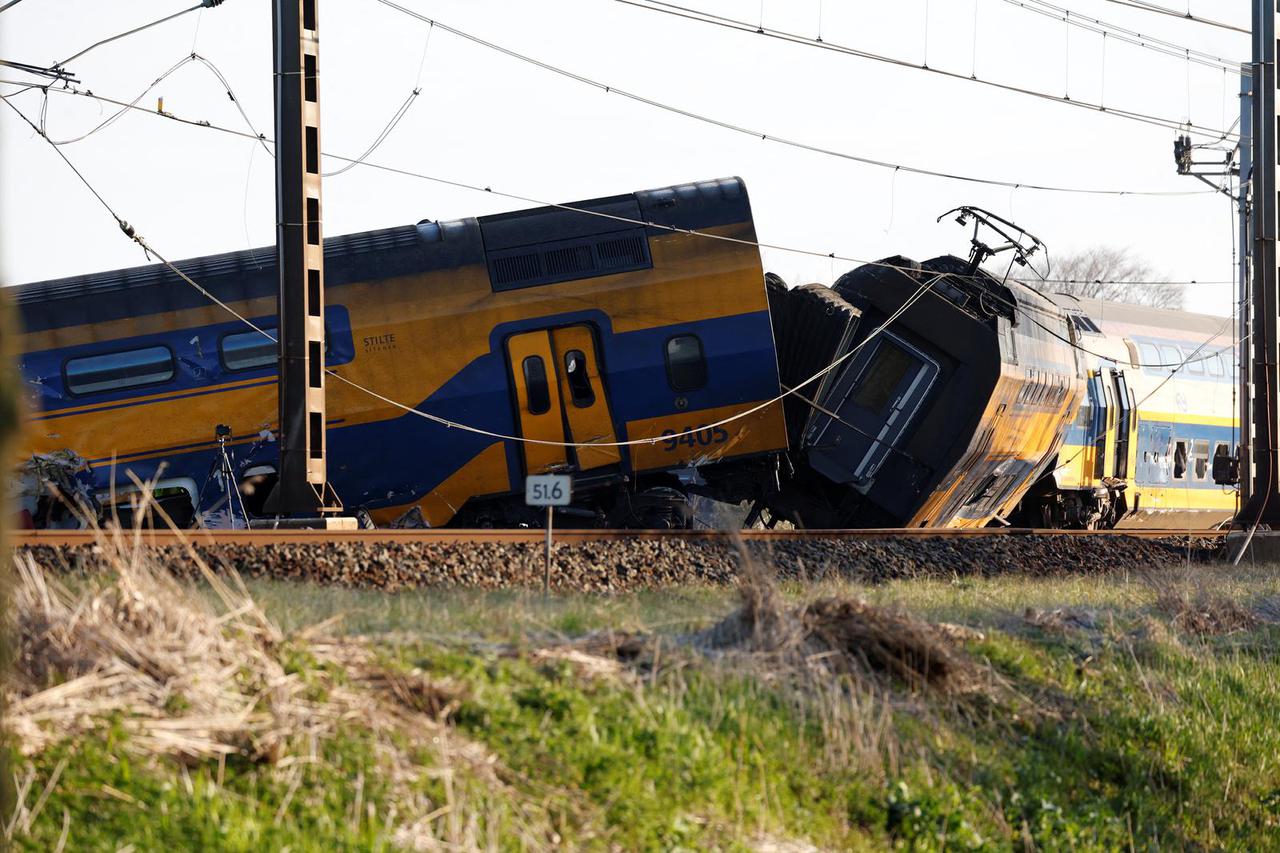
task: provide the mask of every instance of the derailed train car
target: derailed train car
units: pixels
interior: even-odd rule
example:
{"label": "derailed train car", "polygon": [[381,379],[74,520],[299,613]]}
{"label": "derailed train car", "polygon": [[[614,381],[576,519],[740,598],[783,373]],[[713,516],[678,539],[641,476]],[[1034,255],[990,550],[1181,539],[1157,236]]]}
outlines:
{"label": "derailed train car", "polygon": [[[327,366],[345,381],[329,382],[329,479],[348,509],[378,524],[492,526],[539,524],[520,497],[526,475],[554,471],[573,475],[575,502],[562,510],[563,524],[675,528],[688,524],[694,494],[752,507],[750,522],[786,520],[804,527],[977,526],[1005,521],[1081,486],[1060,474],[1093,377],[1082,356],[1072,311],[1020,284],[1000,281],[977,268],[984,255],[915,263],[898,258],[852,270],[831,287],[788,288],[762,270],[746,188],[739,179],[724,179],[475,219],[420,224],[327,239]],[[84,503],[120,500],[137,479],[154,481],[171,514],[190,523],[258,515],[274,477],[276,346],[215,306],[161,264],[18,287],[15,292],[24,324],[22,368],[33,410],[24,453],[28,469],[47,467],[55,453],[85,459]],[[271,333],[277,276],[271,249],[194,259],[176,264],[214,295]],[[1127,509],[1107,516],[1049,512],[1045,519],[1065,526],[1135,515]],[[27,510],[37,525],[52,517],[49,495],[33,494]],[[1114,431],[1119,415],[1098,422]]]}
{"label": "derailed train car", "polygon": [[958,258],[947,256],[918,265],[902,257],[859,268],[838,279],[833,291],[860,314],[857,330],[842,350],[852,355],[837,377],[817,394],[796,449],[796,474],[769,502],[774,513],[806,527],[973,527],[1008,515],[1027,490],[1049,468],[1080,403],[1082,383],[1067,316],[1042,296],[1017,283],[1002,283]]}

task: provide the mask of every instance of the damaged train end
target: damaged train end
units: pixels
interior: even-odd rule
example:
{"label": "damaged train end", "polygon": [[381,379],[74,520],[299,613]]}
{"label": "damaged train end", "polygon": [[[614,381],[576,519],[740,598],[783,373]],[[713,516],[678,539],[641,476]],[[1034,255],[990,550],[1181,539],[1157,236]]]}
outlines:
{"label": "damaged train end", "polygon": [[886,527],[975,527],[1003,521],[1051,464],[1081,401],[1082,387],[1067,316],[1050,301],[1016,282],[1002,283],[960,258],[945,256],[920,264],[898,257],[860,267],[842,276],[824,298],[840,306],[828,315],[857,317],[851,328],[827,338],[833,361],[844,362],[814,387],[803,414],[794,405],[788,415],[794,438],[791,475],[767,502],[769,514],[807,528]]}

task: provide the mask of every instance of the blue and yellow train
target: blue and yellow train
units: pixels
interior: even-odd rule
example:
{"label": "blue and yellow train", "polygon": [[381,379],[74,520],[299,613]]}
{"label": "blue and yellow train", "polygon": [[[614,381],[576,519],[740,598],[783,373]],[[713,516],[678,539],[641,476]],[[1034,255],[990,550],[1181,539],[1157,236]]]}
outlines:
{"label": "blue and yellow train", "polygon": [[[1064,302],[983,273],[975,262],[947,256],[918,265],[900,257],[849,272],[833,287],[786,288],[762,269],[746,187],[740,179],[723,179],[481,218],[407,226],[326,239],[326,364],[341,380],[328,383],[328,478],[346,507],[380,525],[512,526],[541,523],[520,497],[527,474],[561,471],[573,475],[575,502],[561,511],[566,522],[595,526],[664,527],[688,525],[693,494],[751,507],[748,523],[786,521],[802,526],[975,526],[1023,518],[1057,526],[1092,526],[1228,516],[1234,497],[1203,480],[1204,457],[1235,452],[1217,389],[1208,411],[1204,389],[1226,387],[1234,358],[1193,362],[1173,377],[1134,366],[1184,353],[1207,321],[1184,316],[1135,318],[1116,308]],[[154,481],[171,514],[197,525],[214,513],[259,515],[274,475],[277,347],[159,264],[13,288],[22,324],[22,367],[31,409],[23,460],[69,451],[89,462],[88,490],[101,505],[121,500],[137,480]],[[205,289],[268,333],[274,333],[277,280],[273,249],[196,258],[176,265]],[[44,497],[27,508],[40,524],[53,502]],[[220,423],[232,427],[226,461],[215,430]],[[1119,374],[1143,401],[1117,395]]]}
{"label": "blue and yellow train", "polygon": [[[779,388],[770,319],[748,198],[741,180],[727,179],[581,202],[572,210],[549,208],[450,222],[428,222],[326,240],[327,364],[340,377],[440,418],[495,434],[577,446],[506,441],[421,419],[337,380],[328,385],[329,480],[347,508],[364,510],[378,524],[512,524],[524,521],[521,503],[511,500],[528,472],[572,471],[583,522],[634,525],[670,523],[671,496],[682,484],[671,472],[697,460],[714,482],[717,461],[733,459],[732,477],[761,479],[787,444],[780,403],[764,407],[726,429],[707,426],[771,400]],[[98,496],[132,487],[128,474],[188,493],[197,512],[218,501],[209,477],[221,460],[214,427],[229,424],[236,469],[257,490],[247,503],[252,513],[273,476],[277,347],[159,265],[16,287],[23,335],[22,371],[32,398],[26,453],[71,449],[91,463]],[[278,283],[272,249],[197,258],[176,265],[233,309],[272,333]],[[728,238],[714,241],[672,229],[692,229]],[[646,437],[656,443],[618,445]]]}

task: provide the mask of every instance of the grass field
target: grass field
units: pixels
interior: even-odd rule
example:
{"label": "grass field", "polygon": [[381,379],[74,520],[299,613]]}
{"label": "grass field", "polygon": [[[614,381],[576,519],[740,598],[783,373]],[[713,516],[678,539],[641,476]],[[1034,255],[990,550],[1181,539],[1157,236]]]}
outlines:
{"label": "grass field", "polygon": [[[159,726],[195,715],[201,690],[185,682],[148,708],[119,707],[14,761],[22,805],[5,830],[20,849],[336,849],[436,848],[749,849],[1280,849],[1280,572],[1273,567],[1171,569],[1138,577],[916,581],[865,587],[836,583],[750,587],[750,619],[725,620],[742,602],[737,589],[701,588],[603,597],[417,590],[394,595],[261,581],[246,588],[275,632],[266,639],[243,597],[210,588],[176,590],[193,612],[261,658],[263,673],[232,673],[246,702],[299,730],[273,740],[271,719],[241,737],[210,723],[206,735],[237,747],[225,756],[184,754],[154,739]],[[841,611],[844,622],[814,628],[815,598],[867,602]],[[342,614],[319,632],[304,629]],[[46,687],[69,677],[50,671]],[[101,601],[126,600],[106,589]]]}

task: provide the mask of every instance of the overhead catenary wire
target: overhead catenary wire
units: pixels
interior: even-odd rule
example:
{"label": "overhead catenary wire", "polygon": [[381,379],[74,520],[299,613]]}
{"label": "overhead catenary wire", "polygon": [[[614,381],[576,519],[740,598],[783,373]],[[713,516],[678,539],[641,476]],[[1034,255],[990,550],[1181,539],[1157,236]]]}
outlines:
{"label": "overhead catenary wire", "polygon": [[732,122],[651,98],[569,70],[448,25],[435,18],[420,13],[391,0],[378,0],[381,4],[477,45],[589,87],[653,108],[757,139],[818,154],[860,163],[881,168],[962,182],[1046,192],[1109,196],[1191,196],[1211,194],[1213,190],[1159,190],[1076,187],[981,177],[898,163],[809,143]]}
{"label": "overhead catenary wire", "polygon": [[1082,14],[1077,11],[1040,0],[1002,0],[1007,4],[1035,14],[1063,21],[1069,25],[1174,58],[1181,59],[1190,56],[1193,62],[1213,68],[1220,68],[1240,74],[1249,75],[1251,71],[1248,65],[1147,34]]}
{"label": "overhead catenary wire", "polygon": [[[193,52],[180,60],[159,76],[135,97],[106,119],[86,132],[72,138],[55,140],[50,138],[54,145],[70,145],[84,140],[111,125],[131,109],[135,109],[140,101],[161,83],[182,68],[191,63],[198,63],[215,76],[246,125],[268,153],[274,156],[274,152],[265,144],[265,136],[257,128],[245,110],[226,77],[214,62],[199,54]],[[65,91],[57,88],[50,89],[46,87],[43,93]],[[157,110],[159,115],[167,115]]]}
{"label": "overhead catenary wire", "polygon": [[951,79],[976,83],[1007,92],[1019,94],[1154,126],[1189,133],[1226,139],[1234,135],[1224,130],[1138,111],[1105,106],[1020,86],[923,65],[910,61],[836,43],[829,40],[820,42],[798,33],[766,28],[757,30],[754,25],[737,19],[658,0],[612,0],[615,2],[641,9],[745,33],[760,35],[784,42],[829,51],[909,69],[927,72]]}
{"label": "overhead catenary wire", "polygon": [[1118,5],[1155,13],[1182,19],[1195,23],[1202,24],[1244,34],[1251,34],[1251,30],[1233,25],[1228,23],[1196,16],[1191,14],[1190,11],[1182,12],[1142,0],[1107,0]]}
{"label": "overhead catenary wire", "polygon": [[[152,21],[98,41],[70,56],[54,64],[52,69],[65,71],[65,66],[74,61],[103,46],[161,25],[185,15],[193,11],[220,5],[224,0],[202,0],[193,6],[185,8],[176,12]],[[0,13],[18,1],[14,1],[1,8]],[[38,87],[34,84],[26,84],[28,89]]]}
{"label": "overhead catenary wire", "polygon": [[58,63],[59,66],[63,66],[80,58],[92,51],[105,45],[163,24],[189,13],[209,6],[218,5],[222,0],[204,0],[192,6],[150,22],[98,41],[92,44]]}
{"label": "overhead catenary wire", "polygon": [[[530,196],[414,171],[410,169],[365,160],[361,166],[393,174],[427,181],[437,184],[496,196],[532,205],[551,207],[595,217],[694,236],[805,256],[898,270],[910,273],[918,272],[914,268],[835,253],[743,239],[691,229],[681,228],[540,199]],[[1059,279],[1043,278],[1039,281],[1044,284],[1165,285],[1222,285],[1235,283],[1227,280],[1144,281]],[[203,128],[246,139],[258,139],[254,134],[200,120],[183,118],[171,113],[158,113],[141,107],[130,107],[146,115],[159,117],[193,127]],[[50,91],[73,96],[86,97],[122,106],[128,106],[123,102],[92,93],[58,88]],[[323,156],[348,163],[355,162],[356,158],[325,152]],[[13,83],[1,79],[0,84]],[[13,96],[1,96],[7,100]],[[952,278],[963,278],[953,274]]]}

